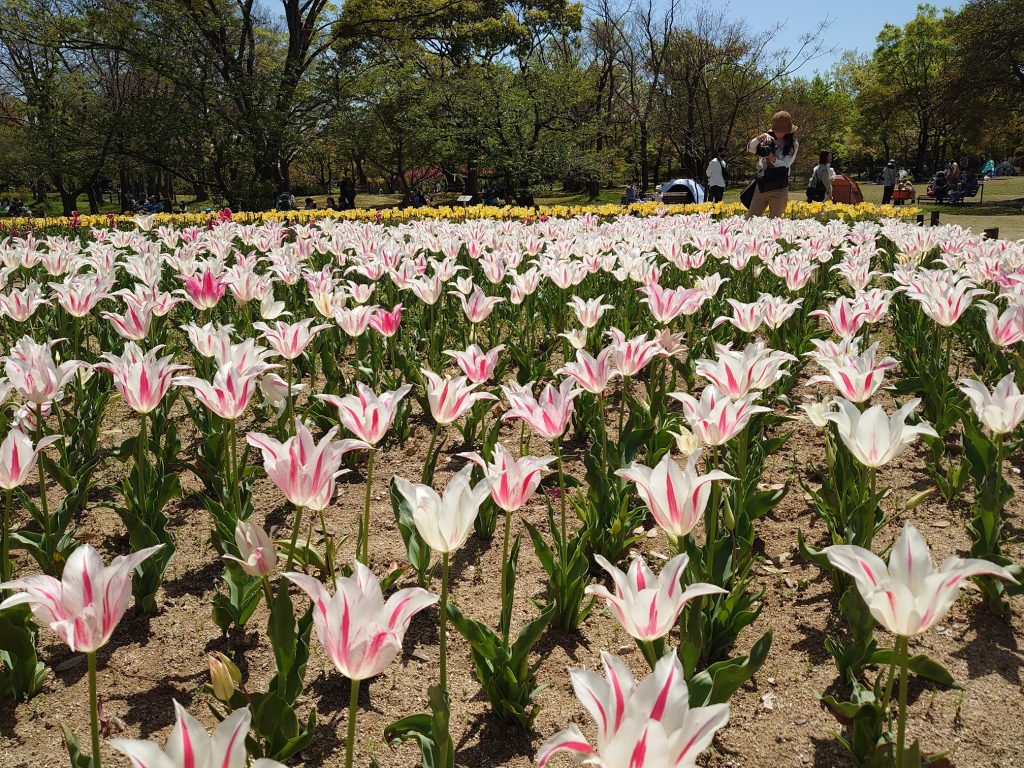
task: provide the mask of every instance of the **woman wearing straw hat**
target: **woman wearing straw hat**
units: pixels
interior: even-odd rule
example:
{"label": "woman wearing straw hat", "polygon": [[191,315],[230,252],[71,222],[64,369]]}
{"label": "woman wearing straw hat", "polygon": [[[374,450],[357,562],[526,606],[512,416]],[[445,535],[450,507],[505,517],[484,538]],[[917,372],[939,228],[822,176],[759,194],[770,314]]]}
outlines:
{"label": "woman wearing straw hat", "polygon": [[799,145],[795,137],[798,127],[794,124],[790,112],[780,111],[773,115],[771,123],[771,131],[752,138],[748,144],[748,151],[758,156],[754,193],[749,208],[749,213],[754,216],[763,216],[766,209],[773,218],[782,216],[787,208],[789,193],[789,170],[797,155]]}

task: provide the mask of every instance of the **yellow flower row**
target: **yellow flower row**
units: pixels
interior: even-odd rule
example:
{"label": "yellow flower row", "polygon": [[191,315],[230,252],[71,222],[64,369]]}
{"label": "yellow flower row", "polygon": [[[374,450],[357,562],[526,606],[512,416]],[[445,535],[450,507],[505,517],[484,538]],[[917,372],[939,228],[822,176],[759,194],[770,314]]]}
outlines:
{"label": "yellow flower row", "polygon": [[[705,213],[727,216],[742,214],[746,211],[740,203],[709,203],[686,205],[663,205],[652,201],[625,206],[611,203],[600,205],[562,205],[538,207],[451,206],[412,208],[357,209],[341,211],[334,210],[241,212],[232,214],[232,220],[241,223],[260,223],[268,221],[306,222],[321,218],[330,218],[347,221],[393,223],[414,220],[445,220],[490,219],[533,221],[540,217],[567,218],[588,214],[603,217],[610,217],[627,213],[638,216]],[[912,218],[919,210],[912,207],[881,206],[867,203],[854,205],[790,201],[785,214],[789,218],[843,219],[851,222],[884,218]],[[80,215],[74,222],[70,217],[17,218],[0,222],[0,226],[15,230],[32,229],[68,228],[75,224],[82,228],[108,227],[112,225],[134,225],[139,216],[119,214]],[[171,225],[179,227],[205,225],[220,217],[216,211],[179,214],[156,214],[150,217],[154,226]]]}

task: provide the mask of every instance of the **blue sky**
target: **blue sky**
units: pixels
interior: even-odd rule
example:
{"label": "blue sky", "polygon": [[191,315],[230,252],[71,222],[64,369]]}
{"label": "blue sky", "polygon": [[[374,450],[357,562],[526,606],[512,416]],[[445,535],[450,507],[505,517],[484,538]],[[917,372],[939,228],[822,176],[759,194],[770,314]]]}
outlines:
{"label": "blue sky", "polygon": [[[885,23],[904,24],[914,16],[918,4],[916,0],[848,0],[837,2],[822,0],[728,0],[726,6],[728,15],[733,18],[745,18],[752,27],[760,30],[771,26],[775,20],[787,22],[781,41],[782,45],[795,46],[800,35],[813,30],[819,21],[829,18],[832,23],[825,33],[825,48],[836,48],[835,52],[809,63],[798,73],[802,75],[811,75],[816,70],[827,71],[844,50],[855,49],[868,54],[874,49],[876,35]],[[935,0],[932,4],[940,8],[960,8],[964,0]]]}

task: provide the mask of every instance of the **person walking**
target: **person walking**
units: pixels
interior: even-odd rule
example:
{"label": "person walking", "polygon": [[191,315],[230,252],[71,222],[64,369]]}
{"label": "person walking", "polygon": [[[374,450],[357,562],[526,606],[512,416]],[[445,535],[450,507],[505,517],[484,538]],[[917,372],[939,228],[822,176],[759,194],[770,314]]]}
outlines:
{"label": "person walking", "polygon": [[832,198],[832,181],[834,173],[831,167],[831,152],[822,150],[819,155],[819,162],[812,171],[806,194],[808,202],[823,202]]}
{"label": "person walking", "polygon": [[883,169],[882,174],[883,194],[882,201],[882,205],[886,205],[891,202],[895,186],[898,180],[899,173],[893,160],[890,160]]}
{"label": "person walking", "polygon": [[706,175],[708,179],[708,194],[711,202],[720,202],[723,200],[726,183],[726,164],[724,158],[724,147],[718,147],[715,157],[711,159],[706,170]]}
{"label": "person walking", "polygon": [[770,131],[754,137],[748,142],[747,150],[757,156],[757,175],[749,212],[753,216],[762,216],[767,209],[771,218],[781,217],[787,208],[789,196],[789,170],[797,156],[799,146],[796,140],[797,127],[788,111],[778,111],[772,118]]}

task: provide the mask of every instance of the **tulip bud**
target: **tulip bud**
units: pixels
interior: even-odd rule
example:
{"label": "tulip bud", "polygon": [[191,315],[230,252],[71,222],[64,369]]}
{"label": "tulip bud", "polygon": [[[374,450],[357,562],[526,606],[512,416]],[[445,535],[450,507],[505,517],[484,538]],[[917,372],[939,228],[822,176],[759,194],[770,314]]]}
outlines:
{"label": "tulip bud", "polygon": [[675,438],[676,446],[681,455],[688,457],[701,448],[701,443],[698,437],[689,430],[684,427],[680,427],[679,431],[671,433]]}
{"label": "tulip bud", "polygon": [[209,668],[211,683],[215,697],[225,703],[229,702],[241,680],[241,674],[237,666],[221,652],[208,657]]}
{"label": "tulip bud", "polygon": [[809,421],[818,428],[822,428],[827,426],[829,422],[826,415],[834,410],[831,407],[831,402],[803,403],[800,407],[806,414]]}

